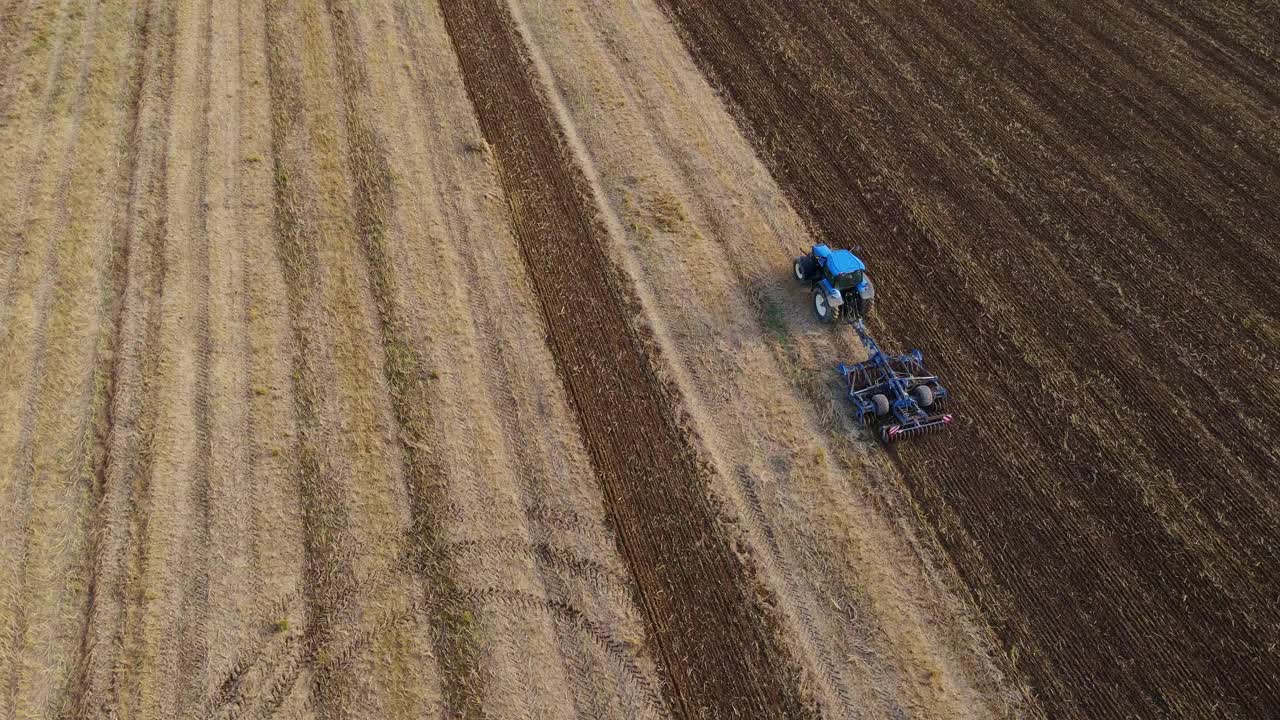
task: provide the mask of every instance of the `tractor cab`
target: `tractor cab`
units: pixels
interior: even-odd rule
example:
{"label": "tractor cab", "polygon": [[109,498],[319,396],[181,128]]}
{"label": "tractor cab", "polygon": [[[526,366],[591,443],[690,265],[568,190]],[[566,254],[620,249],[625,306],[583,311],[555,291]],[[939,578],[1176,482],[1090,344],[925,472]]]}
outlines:
{"label": "tractor cab", "polygon": [[858,257],[848,250],[831,250],[824,245],[815,246],[815,254],[823,258],[821,265],[824,277],[832,286],[842,291],[847,290],[856,290],[864,281],[865,265]]}
{"label": "tractor cab", "polygon": [[874,296],[874,288],[861,259],[851,252],[843,249],[833,250],[824,244],[814,245],[810,253],[795,260],[794,270],[797,280],[811,283],[815,313],[822,322],[832,322],[838,317],[843,317],[851,323],[869,314]]}

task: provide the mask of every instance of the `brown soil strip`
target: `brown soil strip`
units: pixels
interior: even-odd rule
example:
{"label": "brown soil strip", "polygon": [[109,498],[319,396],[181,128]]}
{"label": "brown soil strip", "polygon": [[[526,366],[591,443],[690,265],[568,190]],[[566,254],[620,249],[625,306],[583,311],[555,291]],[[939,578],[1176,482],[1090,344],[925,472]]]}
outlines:
{"label": "brown soil strip", "polygon": [[706,471],[682,430],[672,403],[646,355],[646,343],[628,320],[634,306],[618,271],[609,263],[584,190],[584,181],[570,157],[540,95],[505,8],[483,0],[441,3],[482,130],[495,152],[521,249],[540,303],[561,378],[567,388],[604,493],[608,514],[633,577],[673,708],[682,717],[803,717],[812,713],[770,623],[757,605],[748,571],[730,549],[706,495]]}

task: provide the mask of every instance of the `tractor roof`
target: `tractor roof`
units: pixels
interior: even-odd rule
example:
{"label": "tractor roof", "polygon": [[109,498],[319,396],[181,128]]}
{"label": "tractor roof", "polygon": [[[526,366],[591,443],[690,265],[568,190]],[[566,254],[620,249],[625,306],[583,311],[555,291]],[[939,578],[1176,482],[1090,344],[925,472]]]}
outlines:
{"label": "tractor roof", "polygon": [[844,249],[834,251],[828,256],[827,263],[828,271],[833,275],[842,275],[853,272],[860,271],[865,269],[864,263],[855,255],[849,251]]}

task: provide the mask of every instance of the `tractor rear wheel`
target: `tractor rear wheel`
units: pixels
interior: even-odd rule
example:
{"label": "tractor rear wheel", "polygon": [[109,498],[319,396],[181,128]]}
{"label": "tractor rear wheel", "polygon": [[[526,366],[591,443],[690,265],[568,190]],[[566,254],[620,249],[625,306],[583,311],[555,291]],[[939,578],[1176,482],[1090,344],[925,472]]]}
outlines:
{"label": "tractor rear wheel", "polygon": [[858,312],[859,316],[864,319],[869,318],[872,309],[874,305],[874,300],[870,298],[859,298],[858,303],[859,307]]}
{"label": "tractor rear wheel", "polygon": [[793,270],[796,280],[800,282],[810,282],[815,278],[817,269],[816,262],[812,257],[806,256],[802,256],[795,259],[793,265]]}
{"label": "tractor rear wheel", "polygon": [[814,311],[816,316],[820,322],[828,324],[834,322],[836,313],[834,308],[830,306],[826,295],[821,288],[814,288],[813,293]]}
{"label": "tractor rear wheel", "polygon": [[875,293],[874,286],[869,275],[864,275],[864,280],[866,284],[866,288],[858,293],[857,302],[859,316],[863,318],[869,318],[875,301]]}

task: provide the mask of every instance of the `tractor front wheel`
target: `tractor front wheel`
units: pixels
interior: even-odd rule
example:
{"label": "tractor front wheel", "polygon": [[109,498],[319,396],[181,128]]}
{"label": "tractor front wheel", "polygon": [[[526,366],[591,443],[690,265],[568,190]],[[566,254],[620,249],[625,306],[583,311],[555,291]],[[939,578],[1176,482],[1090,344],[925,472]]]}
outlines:
{"label": "tractor front wheel", "polygon": [[813,293],[814,311],[817,318],[821,323],[828,324],[834,322],[835,316],[835,309],[830,306],[826,295],[821,288],[814,288]]}

